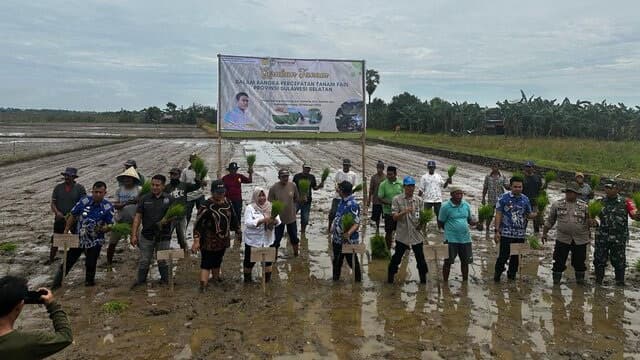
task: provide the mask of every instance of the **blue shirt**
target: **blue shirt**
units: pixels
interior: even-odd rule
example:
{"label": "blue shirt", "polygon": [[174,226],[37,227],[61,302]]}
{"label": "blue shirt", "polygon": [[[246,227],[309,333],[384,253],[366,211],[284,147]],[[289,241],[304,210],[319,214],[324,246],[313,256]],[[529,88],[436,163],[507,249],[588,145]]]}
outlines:
{"label": "blue shirt", "polygon": [[99,203],[95,203],[91,195],[81,199],[70,212],[77,220],[77,231],[79,235],[81,248],[90,248],[104,244],[105,236],[103,232],[96,231],[97,227],[114,223],[114,207],[110,202],[104,199]]}
{"label": "blue shirt", "polygon": [[[342,229],[342,220],[343,216],[349,213],[353,216],[353,220],[354,224],[360,224],[360,208],[354,196],[350,195],[347,199],[341,199],[337,209],[336,216],[333,221],[333,233],[332,235],[333,243],[339,244],[343,244],[343,233],[350,229]],[[348,240],[348,243],[353,244],[359,244],[359,232],[355,231]]]}
{"label": "blue shirt", "polygon": [[471,236],[469,228],[469,221],[472,215],[470,204],[463,199],[459,205],[456,205],[450,200],[443,204],[439,212],[438,221],[444,223],[444,232],[445,240],[449,243],[471,243]]}
{"label": "blue shirt", "polygon": [[531,203],[526,195],[514,196],[511,192],[507,192],[500,197],[496,206],[496,210],[502,213],[502,220],[500,225],[501,231],[501,236],[506,237],[522,239],[525,238],[528,221],[527,217],[532,211]]}
{"label": "blue shirt", "polygon": [[223,130],[248,130],[249,126],[252,122],[248,117],[245,111],[242,111],[239,107],[235,106],[233,110],[230,111],[225,114],[224,119]]}

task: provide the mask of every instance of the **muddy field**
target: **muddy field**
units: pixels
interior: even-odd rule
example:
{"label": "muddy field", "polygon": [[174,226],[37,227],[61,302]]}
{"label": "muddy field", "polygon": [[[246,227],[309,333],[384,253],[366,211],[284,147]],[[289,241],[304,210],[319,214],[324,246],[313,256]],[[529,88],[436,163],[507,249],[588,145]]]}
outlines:
{"label": "muddy field", "polygon": [[[554,289],[551,284],[551,244],[546,245],[545,257],[526,257],[517,281],[494,284],[492,279],[496,248],[474,229],[474,263],[468,285],[461,284],[458,263],[454,265],[449,285],[440,284],[435,260],[429,260],[429,282],[420,286],[412,254],[405,258],[395,285],[385,284],[387,261],[364,259],[363,283],[354,284],[346,267],[341,282],[332,282],[328,239],[325,231],[333,184],[330,179],[325,189],[315,192],[310,226],[299,258],[292,257],[288,248],[281,249],[276,276],[264,294],[259,284],[246,285],[241,282],[242,256],[238,243],[228,251],[223,264],[224,282],[202,295],[197,292],[198,258],[194,257],[177,263],[175,293],[157,284],[157,270],[152,268],[149,288],[130,292],[138,252],[122,243],[112,272],[104,266],[104,253],[98,264],[97,287],[84,288],[82,262],[73,269],[65,286],[55,294],[73,319],[75,343],[53,358],[60,359],[142,359],[305,358],[354,359],[387,358],[447,359],[454,358],[611,359],[640,357],[639,280],[630,265],[626,289],[614,287],[610,268],[604,287],[577,286],[569,269],[561,287]],[[4,167],[0,192],[0,229],[4,239],[19,243],[17,253],[0,257],[0,276],[10,273],[28,276],[32,286],[49,285],[55,268],[44,264],[48,255],[48,242],[53,219],[48,208],[51,191],[65,166],[78,166],[81,183],[88,187],[96,180],[107,180],[111,194],[115,191],[115,179],[125,159],[136,159],[143,174],[166,173],[171,166],[184,166],[191,151],[200,152],[214,174],[217,166],[216,144],[210,140],[182,139],[140,139],[76,153],[73,157],[58,155]],[[268,188],[275,180],[278,167],[288,167],[297,173],[303,162],[310,161],[317,177],[323,167],[340,168],[342,157],[350,157],[360,173],[360,146],[349,142],[234,141],[223,144],[223,161],[235,160],[245,168],[245,154],[257,153],[255,184]],[[427,154],[378,145],[367,148],[367,175],[373,173],[377,159],[397,165],[400,175],[424,173]],[[479,206],[482,180],[488,168],[457,162],[458,171],[453,181],[467,192],[466,198],[475,207]],[[30,305],[18,323],[23,329],[43,329],[51,327],[43,309]],[[129,308],[118,314],[107,314],[101,306],[110,299],[125,302]],[[639,256],[638,229],[633,227],[628,259],[631,264]],[[454,162],[447,159],[435,158],[441,170]],[[431,230],[428,241],[441,241],[441,233]],[[552,200],[562,196],[557,187],[550,188]],[[252,186],[244,186],[244,198],[248,200]],[[367,242],[373,231],[370,225],[365,229]],[[254,269],[254,278],[258,276],[259,266]]]}
{"label": "muddy field", "polygon": [[11,163],[28,159],[32,159],[43,156],[67,152],[119,142],[115,139],[81,139],[77,138],[70,141],[66,139],[56,138],[29,138],[7,137],[0,137],[0,164]]}
{"label": "muddy field", "polygon": [[161,124],[157,125],[139,124],[115,123],[33,123],[26,124],[14,123],[0,123],[0,137],[22,138],[27,137],[70,138],[76,138],[80,137],[93,138],[113,137],[118,138],[136,137],[151,138],[185,138],[206,137],[207,135],[195,125],[175,125]]}

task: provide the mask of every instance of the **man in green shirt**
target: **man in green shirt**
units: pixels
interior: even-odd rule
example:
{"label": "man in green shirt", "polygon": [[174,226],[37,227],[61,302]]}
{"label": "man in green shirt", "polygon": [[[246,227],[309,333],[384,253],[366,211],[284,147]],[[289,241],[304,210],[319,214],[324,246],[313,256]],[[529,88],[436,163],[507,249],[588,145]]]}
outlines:
{"label": "man in green shirt", "polygon": [[59,304],[55,303],[52,291],[42,288],[38,290],[47,293],[36,300],[42,302],[46,307],[53,324],[55,333],[41,331],[27,332],[14,330],[14,324],[21,312],[28,297],[27,283],[25,279],[12,276],[6,276],[0,279],[0,359],[22,360],[41,359],[57,353],[72,343],[72,333],[68,317]]}
{"label": "man in green shirt", "polygon": [[391,165],[387,167],[387,178],[378,186],[378,197],[383,206],[383,211],[385,226],[385,240],[388,248],[391,249],[393,241],[394,230],[396,230],[397,224],[392,215],[392,201],[395,196],[403,193],[403,186],[401,181],[397,179],[397,168]]}

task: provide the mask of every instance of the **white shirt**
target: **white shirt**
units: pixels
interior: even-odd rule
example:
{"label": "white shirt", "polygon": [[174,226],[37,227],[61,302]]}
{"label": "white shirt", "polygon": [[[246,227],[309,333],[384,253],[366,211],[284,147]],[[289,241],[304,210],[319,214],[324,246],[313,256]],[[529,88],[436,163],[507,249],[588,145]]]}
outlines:
{"label": "white shirt", "polygon": [[[357,174],[351,170],[347,173],[346,174],[343,170],[339,170],[334,177],[334,179],[336,186],[342,182],[347,181],[353,185],[354,188],[357,184]],[[341,197],[337,191],[336,192],[335,198],[337,199],[341,199]]]}
{"label": "white shirt", "polygon": [[[245,228],[243,234],[243,239],[246,245],[253,247],[268,247],[274,243],[275,239],[275,233],[274,229],[268,232],[266,230],[264,224],[256,225],[259,221],[265,218],[263,213],[256,209],[250,204],[246,206],[244,214],[244,222]],[[276,222],[273,227],[280,225],[281,221],[279,215],[275,218]]]}
{"label": "white shirt", "polygon": [[424,203],[437,203],[442,202],[442,187],[444,186],[445,182],[439,174],[434,172],[433,176],[432,174],[427,173],[421,177],[419,188],[423,193],[422,196]]}
{"label": "white shirt", "polygon": [[[182,171],[180,180],[182,183],[186,183],[195,184],[195,175],[196,177],[195,171],[187,167]],[[205,195],[205,191],[201,186],[201,188],[191,192],[187,193],[187,201],[193,201]],[[211,180],[209,176],[210,175],[206,175],[204,181],[208,182]]]}

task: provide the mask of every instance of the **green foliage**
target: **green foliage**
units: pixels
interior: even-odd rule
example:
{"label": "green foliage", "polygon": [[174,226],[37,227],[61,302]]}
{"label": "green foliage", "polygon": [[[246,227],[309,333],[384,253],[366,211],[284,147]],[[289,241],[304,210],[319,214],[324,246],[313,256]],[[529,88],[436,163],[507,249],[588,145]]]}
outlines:
{"label": "green foliage", "polygon": [[17,249],[17,245],[14,243],[9,241],[7,242],[0,243],[0,253],[4,253],[4,254],[8,253],[12,253],[16,251]]}
{"label": "green foliage", "polygon": [[285,206],[283,202],[278,200],[275,200],[271,202],[272,207],[271,212],[271,216],[274,218],[279,215],[281,214],[284,209]]}
{"label": "green foliage", "polygon": [[434,217],[434,213],[433,209],[429,208],[427,209],[422,209],[419,214],[418,224],[420,228],[424,228],[428,223],[432,221]]}
{"label": "green foliage", "polygon": [[597,218],[602,211],[604,205],[601,201],[597,200],[591,200],[588,205],[588,209],[589,217],[593,219]]}
{"label": "green foliage", "polygon": [[131,234],[131,224],[127,223],[122,223],[118,222],[110,226],[110,229],[112,233],[120,235],[121,237],[125,237]]}
{"label": "green foliage", "polygon": [[201,180],[205,178],[208,172],[208,169],[205,164],[203,159],[198,156],[197,155],[193,161],[192,160],[191,166],[192,170],[196,173],[196,178]]}
{"label": "green foliage", "polygon": [[105,313],[112,314],[118,314],[124,311],[130,306],[126,303],[118,300],[112,300],[107,302],[102,305],[102,308]]}
{"label": "green foliage", "polygon": [[634,267],[637,272],[640,272],[640,258],[638,259],[634,262]]}
{"label": "green foliage", "polygon": [[342,216],[341,220],[341,224],[343,232],[344,233],[346,233],[354,224],[354,217],[352,213],[347,213]]}
{"label": "green foliage", "polygon": [[495,207],[494,206],[490,204],[485,204],[487,205],[483,205],[478,208],[478,218],[480,222],[489,222],[493,218],[494,214]]}
{"label": "green foliage", "polygon": [[599,186],[601,179],[601,177],[596,175],[592,175],[594,176],[590,176],[590,184],[593,191],[595,191]]}
{"label": "green foliage", "polygon": [[531,249],[538,250],[542,249],[542,245],[537,237],[533,235],[529,235],[528,237],[527,235],[527,241]]}
{"label": "green foliage", "polygon": [[246,156],[246,160],[248,167],[249,168],[253,168],[253,166],[255,163],[256,159],[256,155],[255,154],[251,154]]}
{"label": "green foliage", "polygon": [[142,185],[139,194],[139,196],[142,196],[147,194],[151,192],[151,182],[150,180],[146,180]]}
{"label": "green foliage", "polygon": [[363,185],[362,183],[357,185],[352,189],[352,191],[353,193],[358,192],[363,190]]}
{"label": "green foliage", "polygon": [[301,196],[306,196],[309,192],[311,185],[311,184],[310,180],[306,179],[301,179],[298,183],[298,189]]}
{"label": "green foliage", "polygon": [[324,168],[322,173],[321,176],[321,181],[324,182],[328,177],[330,173],[330,169],[328,168]]}
{"label": "green foliage", "polygon": [[543,189],[538,196],[536,198],[536,204],[538,208],[538,212],[539,214],[543,214],[545,209],[549,205],[549,201],[548,194]]}
{"label": "green foliage", "polygon": [[633,202],[637,210],[640,211],[640,192],[634,192],[631,197]]}
{"label": "green foliage", "polygon": [[166,222],[175,218],[184,216],[185,214],[185,207],[183,204],[179,203],[173,203],[167,210],[162,220]]}
{"label": "green foliage", "polygon": [[447,173],[449,178],[452,178],[455,173],[456,173],[457,167],[458,166],[452,165],[448,168]]}
{"label": "green foliage", "polygon": [[380,76],[377,70],[371,69],[367,69],[366,72],[366,90],[369,96],[369,103],[371,103],[371,97],[374,92],[379,84],[380,80]]}
{"label": "green foliage", "polygon": [[391,257],[389,249],[387,247],[386,242],[384,236],[380,235],[375,235],[370,239],[371,254],[374,259],[383,259],[387,260]]}
{"label": "green foliage", "polygon": [[556,180],[557,176],[557,173],[554,171],[547,171],[544,175],[544,187],[546,188],[548,184]]}

